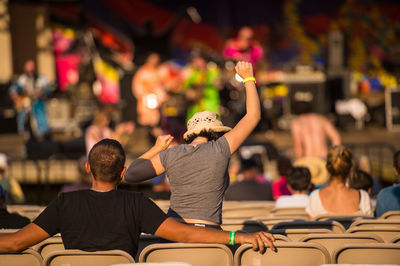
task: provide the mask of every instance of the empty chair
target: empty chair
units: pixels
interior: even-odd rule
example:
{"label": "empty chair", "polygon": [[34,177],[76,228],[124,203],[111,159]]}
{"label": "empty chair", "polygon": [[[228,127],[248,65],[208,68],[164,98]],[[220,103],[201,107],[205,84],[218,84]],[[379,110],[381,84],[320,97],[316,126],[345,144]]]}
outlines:
{"label": "empty chair", "polygon": [[250,220],[224,220],[222,225],[220,226],[224,229],[222,230],[232,231],[236,231],[240,230],[245,231],[250,233],[254,232],[263,231],[267,231],[268,229],[266,225],[260,221]]}
{"label": "empty chair", "polygon": [[225,266],[223,265],[232,266],[233,264],[233,254],[227,246],[219,244],[200,244],[168,243],[166,244],[155,244],[147,246],[141,253],[139,257],[139,262],[152,262],[179,261],[187,262],[196,266],[203,266],[214,265]]}
{"label": "empty chair", "polygon": [[282,222],[275,224],[272,228],[272,230],[277,229],[326,229],[330,230],[335,233],[341,233],[345,232],[345,228],[339,222],[335,221],[294,221],[290,222]]}
{"label": "empty chair", "polygon": [[302,238],[310,234],[318,234],[333,233],[331,230],[322,228],[304,229],[299,228],[301,229],[274,229],[269,231],[269,233],[271,233],[275,235],[282,235],[287,237],[292,241],[298,241]]}
{"label": "empty chair", "polygon": [[389,242],[391,243],[395,243],[400,244],[400,234],[397,235],[390,240]]}
{"label": "empty chair", "polygon": [[360,226],[367,227],[380,227],[385,226],[383,227],[389,226],[400,227],[400,219],[359,219],[361,220],[357,220],[352,223],[351,227],[357,226],[360,227]]}
{"label": "empty chair", "polygon": [[80,250],[74,250],[70,249],[72,250],[54,251],[48,254],[43,260],[43,266],[63,266],[67,265],[82,266],[108,266],[112,264],[130,263],[134,263],[134,259],[127,252],[120,250],[100,251],[92,252],[88,252]]}
{"label": "empty chair", "polygon": [[336,247],[344,243],[384,243],[383,239],[378,236],[374,234],[362,233],[353,233],[355,234],[348,233],[336,234],[326,233],[324,234],[310,234],[303,237],[298,241],[305,242],[309,242],[318,243],[324,246],[328,251],[332,255]]}
{"label": "empty chair", "polygon": [[235,253],[234,262],[235,266],[260,265],[271,265],[278,266],[282,265],[310,266],[330,263],[330,257],[328,252],[322,245],[315,243],[291,242],[278,242],[274,245],[277,247],[277,252],[273,252],[268,248],[266,252],[262,254],[252,250],[252,245],[248,244],[240,246]]}
{"label": "empty chair", "polygon": [[138,263],[120,264],[113,264],[109,266],[193,266],[193,265],[188,263],[182,262],[161,262],[157,263]]}
{"label": "empty chair", "polygon": [[342,224],[346,230],[350,227],[352,223],[358,219],[367,218],[373,216],[367,216],[360,214],[338,214],[331,213],[327,214],[322,214],[315,217],[314,218],[315,221],[336,221]]}
{"label": "empty chair", "polygon": [[0,266],[27,266],[25,265],[34,266],[40,266],[42,262],[42,258],[39,253],[35,251],[32,249],[27,249],[18,253],[0,253]]}
{"label": "empty chair", "polygon": [[271,210],[271,214],[274,216],[304,216],[308,217],[308,215],[304,207],[281,207],[279,208],[275,208]]}
{"label": "empty chair", "polygon": [[342,264],[395,264],[397,265],[400,261],[400,245],[391,243],[347,243],[339,246],[334,252],[332,256],[333,263]]}
{"label": "empty chair", "polygon": [[47,239],[39,243],[33,247],[36,251],[40,253],[40,254],[43,258],[47,256],[50,253],[54,251],[60,251],[65,250],[65,249],[64,245],[60,236],[54,236],[52,237]]}
{"label": "empty chair", "polygon": [[222,213],[222,217],[225,218],[236,218],[249,219],[255,216],[265,216],[269,214],[270,214],[271,208],[267,206],[256,206],[258,205],[250,206],[252,205],[248,206],[241,205],[241,206],[223,208]]}
{"label": "empty chair", "polygon": [[349,233],[372,233],[377,235],[381,237],[384,241],[384,242],[389,243],[391,239],[397,235],[398,234],[400,234],[400,228],[398,227],[385,226],[379,227],[374,227],[354,226],[356,227],[351,227],[346,231]]}
{"label": "empty chair", "polygon": [[380,218],[385,219],[400,219],[400,211],[389,211],[382,214]]}

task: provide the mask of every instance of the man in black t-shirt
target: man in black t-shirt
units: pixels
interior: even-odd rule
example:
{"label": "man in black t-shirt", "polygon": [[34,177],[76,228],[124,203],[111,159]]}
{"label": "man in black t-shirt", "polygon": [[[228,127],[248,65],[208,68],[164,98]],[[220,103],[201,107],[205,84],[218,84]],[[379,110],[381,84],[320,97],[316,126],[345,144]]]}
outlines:
{"label": "man in black t-shirt", "polygon": [[10,213],[7,211],[6,202],[6,192],[0,184],[0,229],[19,229],[25,226],[30,223],[30,222],[29,218],[20,215],[16,213]]}
{"label": "man in black t-shirt", "polygon": [[[137,251],[138,241],[141,232],[149,233],[176,242],[220,243],[225,244],[232,243],[232,235],[228,232],[207,228],[185,225],[178,222],[172,218],[168,218],[154,203],[140,193],[115,190],[125,171],[125,154],[119,142],[109,139],[104,139],[96,144],[90,151],[86,167],[92,178],[92,189],[63,193],[48,206],[33,222],[16,233],[5,235],[0,235],[0,252],[13,252],[22,250],[60,232],[66,249],[79,249],[91,251],[119,249],[128,252],[134,257]],[[272,235],[264,232],[250,234],[236,233],[233,237],[235,243],[240,244],[248,243],[253,244],[254,249],[264,253],[266,245],[275,250],[273,243],[274,239]],[[156,145],[165,150],[169,145],[168,138],[161,138]]]}

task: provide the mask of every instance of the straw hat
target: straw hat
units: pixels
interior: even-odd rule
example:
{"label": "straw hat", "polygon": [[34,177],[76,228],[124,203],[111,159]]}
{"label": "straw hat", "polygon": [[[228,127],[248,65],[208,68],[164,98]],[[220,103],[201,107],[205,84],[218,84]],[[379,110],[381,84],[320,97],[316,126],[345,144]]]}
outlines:
{"label": "straw hat", "polygon": [[329,176],[326,167],[326,161],[318,157],[304,157],[295,161],[293,165],[295,166],[299,166],[308,168],[310,172],[311,176],[311,182],[316,185],[322,185],[327,183],[329,178]]}
{"label": "straw hat", "polygon": [[184,139],[187,140],[189,135],[195,134],[199,134],[202,130],[207,130],[217,132],[227,132],[231,130],[231,128],[223,125],[221,121],[218,119],[218,115],[214,112],[210,111],[202,111],[204,112],[199,112],[194,114],[192,118],[188,120],[187,125],[187,131],[184,135]]}

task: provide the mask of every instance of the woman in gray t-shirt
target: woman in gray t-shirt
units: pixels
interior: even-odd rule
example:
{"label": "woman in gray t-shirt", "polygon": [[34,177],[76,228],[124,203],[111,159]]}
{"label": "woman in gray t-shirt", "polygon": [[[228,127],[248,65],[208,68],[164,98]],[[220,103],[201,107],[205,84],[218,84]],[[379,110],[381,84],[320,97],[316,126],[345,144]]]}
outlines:
{"label": "woman in gray t-shirt", "polygon": [[233,129],[223,126],[216,113],[208,111],[196,113],[187,123],[188,130],[184,135],[185,144],[180,145],[167,149],[173,138],[169,135],[159,137],[153,147],[130,165],[125,174],[125,180],[129,182],[136,182],[146,180],[163,173],[167,174],[171,187],[171,198],[169,215],[189,224],[200,224],[218,228],[222,221],[222,203],[225,191],[229,184],[229,177],[227,171],[230,157],[250,134],[259,122],[260,118],[260,104],[254,78],[252,65],[247,62],[238,62],[236,66],[237,73],[242,77],[246,92],[246,114]]}

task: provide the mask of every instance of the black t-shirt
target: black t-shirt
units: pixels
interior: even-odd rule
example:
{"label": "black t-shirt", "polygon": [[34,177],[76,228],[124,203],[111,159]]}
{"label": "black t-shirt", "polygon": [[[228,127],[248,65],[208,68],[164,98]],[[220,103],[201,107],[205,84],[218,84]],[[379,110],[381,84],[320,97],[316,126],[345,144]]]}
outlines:
{"label": "black t-shirt", "polygon": [[3,229],[19,229],[29,224],[30,224],[30,220],[28,218],[15,213],[10,213],[5,209],[0,209],[0,228]]}
{"label": "black t-shirt", "polygon": [[79,249],[87,251],[94,251],[120,249],[130,253],[134,258],[137,251],[139,236],[141,232],[153,234],[167,217],[154,203],[142,194],[133,192],[117,190],[113,190],[109,192],[98,192],[91,190],[82,190],[73,192],[63,193],[48,206],[33,222],[39,226],[51,236],[60,232],[66,249]]}

